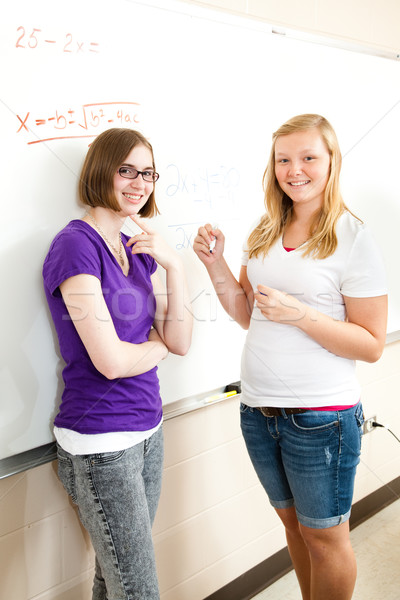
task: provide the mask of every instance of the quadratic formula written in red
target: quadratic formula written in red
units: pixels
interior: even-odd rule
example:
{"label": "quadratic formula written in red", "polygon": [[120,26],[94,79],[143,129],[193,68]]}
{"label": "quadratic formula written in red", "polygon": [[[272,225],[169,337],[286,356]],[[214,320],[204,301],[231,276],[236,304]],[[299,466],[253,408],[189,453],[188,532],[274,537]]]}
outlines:
{"label": "quadratic formula written in red", "polygon": [[140,104],[136,102],[112,102],[85,104],[78,108],[58,109],[49,113],[33,114],[29,111],[15,115],[18,123],[16,133],[24,137],[28,145],[59,139],[64,139],[82,137],[95,137],[101,131],[110,127],[135,127],[140,121]]}

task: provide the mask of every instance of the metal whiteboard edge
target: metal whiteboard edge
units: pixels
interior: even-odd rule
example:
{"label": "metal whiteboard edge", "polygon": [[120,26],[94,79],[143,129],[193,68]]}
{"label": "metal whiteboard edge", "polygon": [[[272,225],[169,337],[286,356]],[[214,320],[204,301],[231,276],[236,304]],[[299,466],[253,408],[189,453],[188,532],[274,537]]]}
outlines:
{"label": "metal whiteboard edge", "polygon": [[57,454],[55,441],[36,448],[0,460],[0,479],[11,476],[52,461],[56,459]]}
{"label": "metal whiteboard edge", "polygon": [[222,390],[216,390],[212,395],[217,394],[215,395],[221,394],[222,397],[206,403],[204,398],[194,397],[176,401],[168,404],[164,406],[164,421],[204,408],[226,401],[227,399],[240,398],[241,394],[239,393],[226,398],[222,396]]}
{"label": "metal whiteboard edge", "polygon": [[192,5],[188,0],[171,0],[167,3],[163,0],[125,0],[130,3],[177,13],[191,17],[200,18],[250,29],[255,29],[271,35],[277,35],[302,42],[311,43],[384,58],[400,62],[400,50],[391,50],[335,36],[326,34],[314,33],[310,31],[290,28],[285,25],[270,22],[253,14],[247,13],[238,13],[213,6]]}
{"label": "metal whiteboard edge", "polygon": [[400,52],[392,50],[385,50],[381,48],[333,36],[322,35],[300,30],[296,30],[283,27],[272,27],[272,33],[296,40],[314,44],[337,48],[338,49],[371,55],[396,61],[400,61]]}

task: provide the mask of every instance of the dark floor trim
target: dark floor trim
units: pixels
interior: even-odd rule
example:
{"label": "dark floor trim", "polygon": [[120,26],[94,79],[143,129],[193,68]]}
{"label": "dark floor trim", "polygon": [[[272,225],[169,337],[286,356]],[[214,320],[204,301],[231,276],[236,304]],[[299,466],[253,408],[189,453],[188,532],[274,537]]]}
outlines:
{"label": "dark floor trim", "polygon": [[[222,588],[217,591],[203,600],[248,600],[269,586],[292,569],[292,565],[287,548],[284,548]],[[353,528],[360,524],[396,500],[400,498],[400,476],[354,504],[352,510],[350,521],[350,527]]]}
{"label": "dark floor trim", "polygon": [[350,527],[353,528],[360,524],[396,500],[400,498],[400,477],[398,477],[362,499],[353,505],[350,521]]}

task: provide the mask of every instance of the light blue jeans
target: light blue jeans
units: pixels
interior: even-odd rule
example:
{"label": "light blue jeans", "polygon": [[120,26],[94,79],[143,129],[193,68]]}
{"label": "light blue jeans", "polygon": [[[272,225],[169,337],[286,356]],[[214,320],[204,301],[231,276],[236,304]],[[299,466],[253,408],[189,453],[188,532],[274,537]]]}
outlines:
{"label": "light blue jeans", "polygon": [[274,417],[266,417],[258,410],[242,403],[241,408],[241,427],[249,455],[261,483],[268,494],[271,505],[276,509],[295,507],[299,522],[308,527],[318,529],[333,527],[349,519],[351,508],[356,470],[360,457],[363,415],[361,402],[349,409],[330,411],[318,411],[308,410],[304,413]]}
{"label": "light blue jeans", "polygon": [[126,450],[88,455],[71,455],[58,446],[58,471],[60,479],[71,498],[77,504],[81,521],[89,533],[96,555],[96,564],[92,600],[159,600],[159,592],[151,530],[160,495],[163,459],[163,434],[161,428],[147,440]]}

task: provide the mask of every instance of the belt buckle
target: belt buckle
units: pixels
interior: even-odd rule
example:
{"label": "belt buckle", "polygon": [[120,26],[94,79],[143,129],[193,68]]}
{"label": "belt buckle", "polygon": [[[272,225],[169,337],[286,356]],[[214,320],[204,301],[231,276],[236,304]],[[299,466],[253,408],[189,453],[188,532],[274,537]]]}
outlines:
{"label": "belt buckle", "polygon": [[259,409],[263,415],[264,416],[266,417],[270,417],[279,416],[279,412],[280,412],[278,408],[274,409],[273,408],[272,412],[270,407],[260,407]]}

